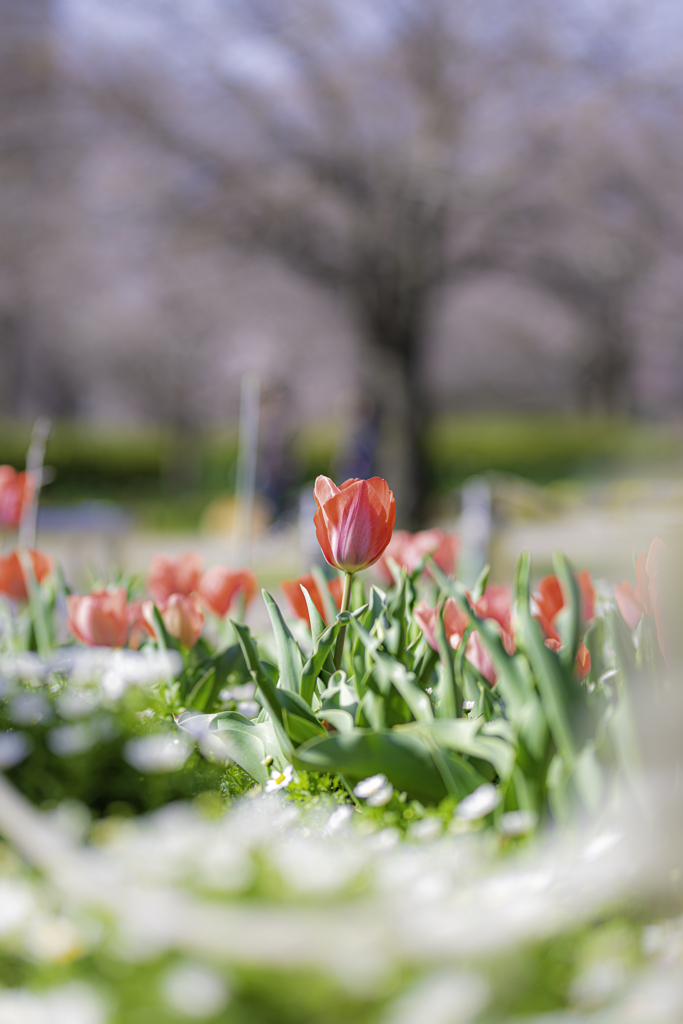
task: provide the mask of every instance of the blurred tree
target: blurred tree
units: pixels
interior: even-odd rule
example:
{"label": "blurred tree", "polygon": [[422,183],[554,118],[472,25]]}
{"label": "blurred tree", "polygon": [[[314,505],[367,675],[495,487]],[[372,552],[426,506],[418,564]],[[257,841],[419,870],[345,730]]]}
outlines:
{"label": "blurred tree", "polygon": [[341,4],[334,0],[252,0],[247,4],[208,5],[209,15],[182,24],[183,55],[194,71],[181,98],[177,87],[183,72],[171,58],[168,70],[180,75],[174,87],[149,72],[107,80],[104,101],[135,116],[163,144],[193,160],[206,203],[204,214],[233,243],[266,249],[342,298],[365,345],[365,379],[358,383],[371,392],[381,417],[376,469],[389,479],[407,522],[416,516],[425,484],[420,438],[426,408],[419,358],[440,289],[494,263],[493,228],[514,177],[507,173],[504,142],[498,138],[494,159],[486,119],[510,92],[510,74],[518,64],[510,37],[526,31],[497,0],[489,0],[484,11],[464,2],[437,0]]}

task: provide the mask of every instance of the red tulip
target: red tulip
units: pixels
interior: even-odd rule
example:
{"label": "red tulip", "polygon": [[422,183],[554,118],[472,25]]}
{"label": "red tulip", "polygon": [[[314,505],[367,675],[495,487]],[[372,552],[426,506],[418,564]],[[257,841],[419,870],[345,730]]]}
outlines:
{"label": "red tulip", "polygon": [[[582,680],[587,677],[591,669],[591,659],[589,650],[582,641],[578,646],[576,656],[576,667],[579,680]],[[552,638],[545,639],[545,646],[554,652],[557,652],[563,649],[563,645],[560,640]]]}
{"label": "red tulip", "polygon": [[354,573],[372,565],[380,558],[390,541],[395,521],[396,503],[392,493],[385,481],[377,476],[369,480],[349,479],[338,488],[328,477],[319,476],[316,481],[314,494],[317,506],[314,516],[317,538],[325,557],[329,564],[347,573]]}
{"label": "red tulip", "polygon": [[[537,591],[533,596],[536,611],[534,616],[546,637],[561,642],[560,636],[555,625],[556,617],[565,605],[564,594],[558,576],[551,574],[539,580]],[[595,593],[593,585],[588,569],[574,574],[581,594],[581,620],[585,626],[594,616]]]}
{"label": "red tulip", "polygon": [[[179,641],[182,646],[189,648],[195,646],[201,635],[205,621],[200,599],[197,594],[172,594],[168,600],[157,605],[165,626],[169,634]],[[143,615],[153,630],[153,607],[152,602],[146,600],[143,604]]]}
{"label": "red tulip", "polygon": [[409,574],[415,571],[426,556],[430,554],[438,567],[447,575],[454,574],[461,541],[457,535],[437,529],[431,529],[412,534],[404,530],[394,531],[392,538],[377,564],[377,570],[385,581],[390,584],[394,581],[388,563],[390,556],[401,568],[405,567]]}
{"label": "red tulip", "polygon": [[25,472],[19,472],[9,465],[1,465],[0,470],[0,526],[16,526],[21,522],[22,511],[32,500],[35,488],[31,476]]}
{"label": "red tulip", "polygon": [[[24,571],[17,551],[13,551],[7,557],[0,556],[0,593],[17,600],[28,600],[28,590]],[[31,549],[28,553],[35,579],[39,584],[51,572],[54,566],[54,561],[49,555]]]}
{"label": "red tulip", "polygon": [[654,618],[660,647],[665,658],[665,649],[662,599],[661,594],[661,564],[666,548],[662,538],[654,538],[647,553],[643,550],[639,554],[635,565],[636,586],[625,580],[615,587],[616,601],[622,616],[631,629],[636,630],[643,615]]}
{"label": "red tulip", "polygon": [[[282,580],[279,585],[293,614],[304,621],[310,626],[310,619],[307,604],[302,590],[302,586],[306,588],[312,601],[322,618],[325,619],[325,615],[323,599],[315,579],[312,574],[308,573],[291,580]],[[338,576],[328,582],[327,586],[337,608],[341,608],[343,589],[342,579]]]}
{"label": "red tulip", "polygon": [[79,641],[90,646],[122,647],[126,644],[129,628],[129,612],[127,606],[127,595],[124,587],[106,589],[98,589],[87,595],[71,595],[67,597],[68,621],[69,628]]}
{"label": "red tulip", "polygon": [[244,595],[245,607],[254,597],[258,588],[257,578],[251,570],[232,570],[224,566],[219,565],[209,568],[203,575],[198,587],[198,592],[205,606],[216,615],[222,617],[227,614],[236,596],[240,593]]}
{"label": "red tulip", "polygon": [[198,590],[202,576],[203,566],[203,557],[197,552],[187,552],[175,558],[162,554],[156,555],[151,561],[148,573],[147,588],[157,605],[169,599],[173,593],[188,595]]}

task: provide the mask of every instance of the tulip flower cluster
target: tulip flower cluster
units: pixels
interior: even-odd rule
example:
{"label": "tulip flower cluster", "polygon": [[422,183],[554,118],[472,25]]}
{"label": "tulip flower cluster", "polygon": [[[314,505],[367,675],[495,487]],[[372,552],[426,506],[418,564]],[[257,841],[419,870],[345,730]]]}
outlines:
{"label": "tulip flower cluster", "polygon": [[184,648],[195,647],[203,631],[206,610],[220,617],[226,616],[240,595],[246,605],[254,598],[257,588],[256,576],[249,570],[232,570],[224,566],[213,566],[204,573],[202,556],[191,551],[175,558],[160,554],[151,561],[147,581],[147,588],[153,600],[139,600],[128,602],[125,587],[98,589],[86,595],[72,595],[67,599],[70,630],[79,641],[88,645],[138,648],[145,639],[156,637],[154,606],[158,608],[166,629]]}

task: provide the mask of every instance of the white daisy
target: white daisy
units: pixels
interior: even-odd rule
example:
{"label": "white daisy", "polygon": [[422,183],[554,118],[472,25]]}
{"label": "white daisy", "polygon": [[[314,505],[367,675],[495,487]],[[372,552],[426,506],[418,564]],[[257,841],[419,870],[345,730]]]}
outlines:
{"label": "white daisy", "polygon": [[293,765],[286,765],[283,771],[276,769],[272,769],[270,777],[265,786],[265,793],[272,793],[287,787],[291,782],[293,778]]}

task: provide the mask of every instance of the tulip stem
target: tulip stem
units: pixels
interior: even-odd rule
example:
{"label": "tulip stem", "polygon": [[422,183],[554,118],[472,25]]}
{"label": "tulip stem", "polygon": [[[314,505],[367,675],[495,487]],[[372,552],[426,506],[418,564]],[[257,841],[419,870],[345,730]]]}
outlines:
{"label": "tulip stem", "polygon": [[[351,591],[354,573],[347,571],[345,575],[342,602],[340,613],[348,612],[350,604]],[[336,670],[341,668],[346,631],[346,624],[341,624],[336,644],[334,661]]]}

